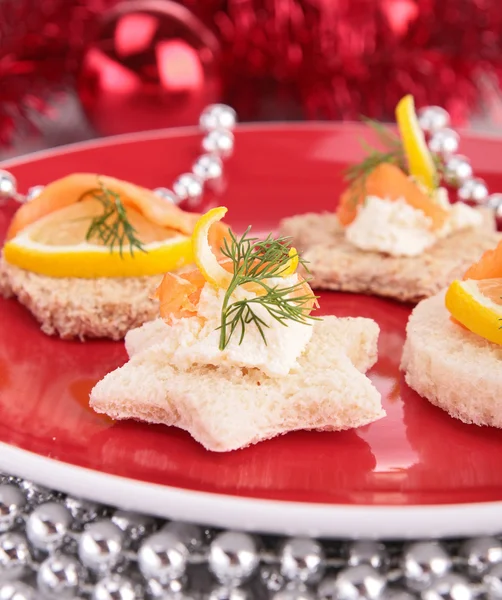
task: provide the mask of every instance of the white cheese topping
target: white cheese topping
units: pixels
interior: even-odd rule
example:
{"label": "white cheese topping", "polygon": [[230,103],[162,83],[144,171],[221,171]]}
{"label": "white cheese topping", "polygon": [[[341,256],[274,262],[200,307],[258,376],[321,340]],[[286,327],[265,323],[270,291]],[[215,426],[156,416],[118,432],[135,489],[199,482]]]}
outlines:
{"label": "white cheese topping", "polygon": [[[207,283],[202,291],[198,308],[198,317],[180,319],[169,327],[164,346],[169,355],[169,362],[181,369],[186,369],[195,363],[218,366],[232,366],[257,368],[270,376],[278,376],[287,375],[291,369],[297,365],[297,360],[304,350],[312,335],[312,326],[291,321],[285,326],[269,315],[261,305],[255,304],[252,309],[268,326],[264,330],[267,343],[265,344],[255,323],[247,323],[243,340],[239,345],[240,331],[238,327],[226,348],[221,352],[219,348],[222,305],[225,293],[225,289],[217,289]],[[298,275],[285,278],[269,280],[271,285],[278,284],[282,287],[288,287],[298,282]],[[231,300],[256,297],[255,294],[242,290],[237,290]]]}
{"label": "white cheese topping", "polygon": [[413,208],[403,199],[393,201],[373,196],[368,196],[364,204],[359,209],[356,218],[345,230],[347,240],[355,246],[363,250],[380,252],[395,256],[411,257],[420,255],[428,248],[432,246],[440,239],[460,230],[475,227],[479,227],[482,223],[482,216],[478,211],[462,203],[450,205],[446,190],[439,188],[436,194],[436,201],[448,210],[450,214],[443,228],[437,232],[432,229],[432,221],[421,210]]}

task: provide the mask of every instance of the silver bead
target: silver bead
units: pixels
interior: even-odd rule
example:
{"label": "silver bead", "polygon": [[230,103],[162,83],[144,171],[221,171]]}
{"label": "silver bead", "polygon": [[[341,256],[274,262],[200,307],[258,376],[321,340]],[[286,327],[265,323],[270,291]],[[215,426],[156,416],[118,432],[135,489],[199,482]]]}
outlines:
{"label": "silver bead", "polygon": [[26,568],[30,562],[30,552],[26,538],[21,534],[14,532],[7,532],[0,535],[0,581],[12,580],[20,578],[25,574]]}
{"label": "silver bead", "polygon": [[460,139],[459,133],[450,128],[445,128],[434,132],[428,142],[428,146],[431,151],[443,157],[446,157],[451,155],[458,151]]}
{"label": "silver bead", "polygon": [[116,510],[110,520],[121,529],[131,540],[135,541],[145,536],[154,527],[154,522],[152,518],[145,515],[140,514],[128,511]]}
{"label": "silver bead", "polygon": [[41,194],[44,189],[45,186],[41,185],[37,185],[37,186],[30,187],[26,195],[26,202],[28,202],[32,200]]}
{"label": "silver bead", "polygon": [[490,208],[496,212],[502,205],[502,193],[493,193],[487,198],[486,205],[489,209]]}
{"label": "silver bead", "polygon": [[186,569],[188,557],[188,551],[186,547],[175,534],[168,532],[162,531],[148,537],[141,545],[138,554],[138,568],[146,579],[155,579],[163,583],[182,577]]}
{"label": "silver bead", "polygon": [[38,504],[49,501],[53,499],[54,495],[52,491],[44,487],[27,480],[23,480],[19,483],[21,490],[25,493],[28,503],[33,504]]}
{"label": "silver bead", "polygon": [[208,600],[253,600],[246,590],[237,587],[217,586],[211,591],[209,595]]}
{"label": "silver bead", "polygon": [[83,583],[83,571],[81,566],[76,559],[65,555],[51,555],[39,567],[37,575],[37,582],[38,588],[44,597],[51,599],[66,599],[75,598],[79,592],[81,584]]}
{"label": "silver bead", "polygon": [[208,558],[209,568],[219,581],[224,584],[237,584],[249,578],[257,567],[259,560],[255,543],[253,538],[248,534],[239,532],[230,531],[218,534],[210,545]]}
{"label": "silver bead", "polygon": [[215,129],[207,133],[202,140],[202,148],[206,153],[215,154],[223,158],[227,158],[232,155],[234,147],[234,136],[231,131],[224,129]]}
{"label": "silver bead", "polygon": [[10,529],[15,525],[16,521],[21,515],[26,503],[25,497],[19,489],[13,485],[7,484],[0,486],[0,532],[4,532]]}
{"label": "silver bead", "polygon": [[98,581],[94,587],[92,595],[92,600],[139,600],[143,598],[143,595],[137,584],[122,575],[112,574]]}
{"label": "silver bead", "polygon": [[180,198],[173,192],[167,188],[163,187],[160,187],[153,190],[154,194],[160,198],[172,204],[176,205],[180,203]]}
{"label": "silver bead", "polygon": [[199,125],[203,131],[211,131],[219,128],[231,130],[235,127],[237,119],[236,111],[228,105],[220,104],[214,104],[206,107],[201,114],[199,120]]}
{"label": "silver bead", "polygon": [[367,564],[378,570],[384,567],[388,562],[388,555],[384,544],[375,541],[367,540],[353,541],[348,548],[348,566],[356,566],[362,564]]}
{"label": "silver bead", "polygon": [[452,155],[445,160],[444,167],[444,178],[447,183],[453,186],[460,186],[463,182],[472,177],[473,171],[469,161],[465,156],[459,155]]}
{"label": "silver bead", "polygon": [[457,192],[458,200],[465,202],[473,202],[479,204],[484,204],[487,200],[489,194],[488,189],[484,181],[478,178],[472,178],[474,179],[469,179],[463,182]]}
{"label": "silver bead", "polygon": [[185,578],[170,581],[164,584],[155,579],[149,579],[147,582],[146,589],[147,597],[152,600],[190,600],[190,595],[185,594],[184,590],[185,584]]}
{"label": "silver bead", "polygon": [[203,154],[195,161],[192,167],[193,172],[205,182],[211,183],[220,181],[223,174],[223,164],[221,160],[218,156],[211,154]]}
{"label": "silver bead", "polygon": [[64,541],[70,527],[72,520],[69,510],[63,505],[55,502],[41,504],[35,508],[29,516],[26,525],[26,533],[33,547],[45,551],[51,551],[61,546]]}
{"label": "silver bead", "polygon": [[386,583],[385,579],[374,569],[368,565],[361,565],[353,567],[348,567],[339,572],[335,578],[329,577],[323,580],[319,586],[318,591],[319,597],[328,600],[378,600],[382,596]]}
{"label": "silver bead", "polygon": [[109,571],[120,561],[124,540],[124,533],[114,524],[107,520],[103,520],[87,525],[79,540],[78,554],[83,564],[87,567],[93,570],[103,572]]}
{"label": "silver bead", "polygon": [[17,196],[17,183],[15,177],[9,172],[4,170],[0,170],[0,202]]}
{"label": "silver bead", "polygon": [[163,526],[162,530],[176,535],[181,542],[190,550],[199,549],[203,543],[203,533],[200,527],[189,523],[180,522],[176,521],[172,521]]}
{"label": "silver bead", "polygon": [[404,552],[402,559],[402,568],[404,577],[409,588],[418,591],[423,590],[430,586],[435,579],[448,573],[452,566],[451,558],[442,546],[436,542],[428,541],[426,542],[417,542],[410,545]]}
{"label": "silver bead", "polygon": [[418,110],[418,119],[420,126],[424,132],[431,134],[441,129],[449,127],[450,121],[450,117],[447,111],[441,107],[437,106],[427,106],[429,107],[424,107]]}
{"label": "silver bead", "polygon": [[490,568],[490,569],[483,577],[483,583],[485,587],[486,591],[486,596],[488,600],[502,600],[502,563],[498,563]]}
{"label": "silver bead", "polygon": [[173,183],[173,192],[179,197],[180,201],[187,201],[190,206],[196,206],[200,201],[202,197],[204,188],[203,181],[197,175],[190,173],[186,173],[179,176]]}
{"label": "silver bead", "polygon": [[8,583],[0,584],[0,600],[36,600],[35,590],[28,585],[20,581],[14,581]]}
{"label": "silver bead", "polygon": [[313,595],[304,585],[290,584],[284,589],[279,591],[272,596],[272,600],[316,600],[316,596]]}
{"label": "silver bead", "polygon": [[422,600],[472,600],[473,594],[471,587],[467,579],[461,575],[453,574],[448,574],[431,583],[427,588],[427,589],[421,592],[421,596]]}
{"label": "silver bead", "polygon": [[292,538],[285,541],[280,553],[280,564],[281,572],[287,579],[295,581],[308,582],[314,581],[322,575],[324,554],[322,546],[317,542],[308,538]]}
{"label": "silver bead", "polygon": [[267,589],[272,592],[276,592],[282,589],[284,585],[285,579],[280,570],[277,566],[273,565],[269,565],[265,564],[260,569],[260,578],[262,582]]}
{"label": "silver bead", "polygon": [[477,577],[481,576],[489,570],[489,568],[495,564],[502,563],[502,543],[493,537],[488,536],[484,537],[473,538],[468,540],[463,543],[460,549],[460,555],[466,560],[468,573],[471,577]]}
{"label": "silver bead", "polygon": [[64,503],[70,512],[71,516],[79,523],[84,524],[94,520],[98,517],[100,506],[96,503],[91,501],[70,497],[65,497]]}

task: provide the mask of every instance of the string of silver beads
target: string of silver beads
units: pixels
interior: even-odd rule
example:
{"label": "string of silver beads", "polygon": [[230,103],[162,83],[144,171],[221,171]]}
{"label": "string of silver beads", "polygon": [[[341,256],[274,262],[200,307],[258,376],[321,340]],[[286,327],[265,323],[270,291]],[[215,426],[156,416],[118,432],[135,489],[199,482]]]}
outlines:
{"label": "string of silver beads", "polygon": [[500,536],[487,536],[463,540],[399,542],[324,540],[251,535],[243,532],[217,530],[186,523],[172,522],[64,495],[19,478],[1,474],[0,479],[0,600],[255,600],[474,600],[481,596],[490,600],[502,600],[502,542]]}

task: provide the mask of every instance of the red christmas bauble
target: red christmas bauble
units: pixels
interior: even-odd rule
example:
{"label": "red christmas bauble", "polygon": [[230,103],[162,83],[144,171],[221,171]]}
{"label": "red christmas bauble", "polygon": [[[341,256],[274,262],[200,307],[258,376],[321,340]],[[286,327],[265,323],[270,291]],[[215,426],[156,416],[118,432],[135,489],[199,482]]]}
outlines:
{"label": "red christmas bauble", "polygon": [[139,0],[120,3],[103,16],[95,39],[87,49],[79,74],[77,87],[80,99],[89,119],[99,134],[109,135],[168,127],[195,124],[201,112],[206,105],[220,100],[221,90],[220,59],[221,55],[219,42],[210,30],[187,8],[169,0]]}

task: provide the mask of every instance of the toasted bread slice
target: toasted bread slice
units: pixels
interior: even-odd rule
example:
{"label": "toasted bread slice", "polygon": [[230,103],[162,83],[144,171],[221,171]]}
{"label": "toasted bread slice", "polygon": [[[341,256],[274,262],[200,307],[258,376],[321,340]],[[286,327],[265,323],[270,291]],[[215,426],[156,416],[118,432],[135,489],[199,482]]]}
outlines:
{"label": "toasted bread slice", "polygon": [[433,247],[416,257],[395,257],[381,253],[359,250],[346,240],[344,231],[334,213],[309,213],[282,220],[279,234],[292,238],[292,243],[306,260],[313,279],[309,284],[315,289],[326,289],[383,296],[407,302],[416,302],[434,295],[458,277],[488,249],[495,247],[502,238],[502,234],[496,233],[492,210],[478,209],[483,212],[484,222],[482,227],[459,232],[437,242]]}
{"label": "toasted bread slice", "polygon": [[466,423],[502,427],[502,412],[500,402],[500,392],[502,388],[502,375],[500,367],[502,356],[502,347],[486,340],[453,322],[445,306],[445,290],[436,295],[419,303],[412,312],[407,327],[407,334],[401,364],[407,384],[419,394],[454,417]]}
{"label": "toasted bread slice", "polygon": [[382,418],[385,414],[379,393],[363,373],[375,362],[379,328],[374,321],[367,319],[342,319],[329,317],[315,323],[312,338],[298,364],[287,376],[271,378],[256,369],[226,368],[195,364],[185,371],[169,365],[169,352],[162,343],[163,325],[158,322],[147,324],[127,336],[127,347],[132,357],[124,366],[109,374],[92,389],[90,402],[92,409],[116,419],[131,419],[176,426],[186,430],[207,449],[220,452],[238,449],[294,430],[305,429],[332,431],[358,427]]}
{"label": "toasted bread slice", "polygon": [[129,330],[156,318],[158,314],[158,302],[151,299],[163,276],[128,278],[102,278],[92,279],[70,278],[54,278],[30,272],[0,261],[0,293],[5,297],[14,296],[27,307],[41,325],[42,331],[49,335],[58,334],[62,339],[81,338],[110,338],[115,340],[122,339]]}

